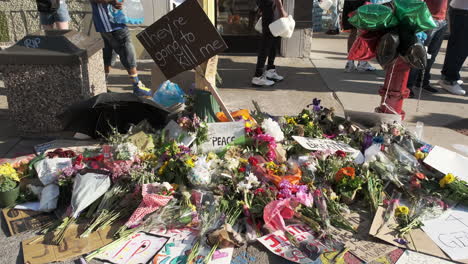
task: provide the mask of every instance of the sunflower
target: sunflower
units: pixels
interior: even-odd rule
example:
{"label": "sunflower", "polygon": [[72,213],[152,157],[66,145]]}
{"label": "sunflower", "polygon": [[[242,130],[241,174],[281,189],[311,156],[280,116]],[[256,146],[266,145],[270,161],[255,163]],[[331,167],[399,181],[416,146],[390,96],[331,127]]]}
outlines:
{"label": "sunflower", "polygon": [[404,216],[408,215],[410,211],[408,207],[406,206],[398,206],[397,208],[396,206],[395,212],[395,216]]}
{"label": "sunflower", "polygon": [[451,173],[449,173],[443,177],[439,182],[439,184],[441,188],[445,188],[446,185],[451,183],[455,181],[456,179],[456,177]]}

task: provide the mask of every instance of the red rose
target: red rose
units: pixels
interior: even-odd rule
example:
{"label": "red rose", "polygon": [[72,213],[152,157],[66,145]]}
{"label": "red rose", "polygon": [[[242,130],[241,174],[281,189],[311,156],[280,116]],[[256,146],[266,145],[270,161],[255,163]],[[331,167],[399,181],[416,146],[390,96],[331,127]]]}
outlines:
{"label": "red rose", "polygon": [[346,152],[342,151],[343,150],[339,150],[335,152],[335,155],[339,157],[344,158],[347,156]]}
{"label": "red rose", "polygon": [[252,157],[251,156],[248,160],[249,163],[253,166],[257,166],[257,165],[259,162],[256,158]]}
{"label": "red rose", "polygon": [[241,167],[237,170],[242,173],[246,171],[246,168],[245,167]]}
{"label": "red rose", "polygon": [[261,127],[258,127],[255,129],[255,133],[258,134],[263,134],[263,129],[262,131]]}
{"label": "red rose", "polygon": [[258,188],[254,191],[254,195],[257,195],[261,193],[264,193],[266,191],[262,188]]}
{"label": "red rose", "polygon": [[81,165],[81,164],[83,160],[83,155],[81,154],[77,156],[74,161],[74,165]]}

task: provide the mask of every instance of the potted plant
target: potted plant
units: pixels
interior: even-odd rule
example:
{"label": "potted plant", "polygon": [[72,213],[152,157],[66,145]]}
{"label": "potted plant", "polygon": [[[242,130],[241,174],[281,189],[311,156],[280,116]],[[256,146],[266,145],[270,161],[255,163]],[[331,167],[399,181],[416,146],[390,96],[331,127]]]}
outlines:
{"label": "potted plant", "polygon": [[14,204],[19,195],[19,182],[20,180],[18,174],[11,164],[7,163],[0,165],[0,208],[8,207]]}

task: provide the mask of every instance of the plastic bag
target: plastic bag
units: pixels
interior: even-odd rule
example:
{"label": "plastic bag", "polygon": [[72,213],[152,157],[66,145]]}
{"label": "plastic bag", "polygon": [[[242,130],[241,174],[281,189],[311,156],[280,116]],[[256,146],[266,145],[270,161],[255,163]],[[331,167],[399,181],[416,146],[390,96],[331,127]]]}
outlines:
{"label": "plastic bag", "polygon": [[183,103],[185,102],[185,98],[184,97],[185,93],[182,90],[176,83],[172,83],[170,80],[164,82],[154,94],[153,96],[153,100],[159,104],[160,104],[166,107],[169,107],[175,104],[179,103]]}
{"label": "plastic bag", "polygon": [[332,0],[322,0],[321,2],[320,0],[318,4],[321,9],[325,11],[329,10],[333,4],[334,4]]}
{"label": "plastic bag", "polygon": [[[143,6],[140,0],[125,0],[123,4],[123,8],[119,10],[120,9],[115,9],[112,5],[108,5],[108,11],[111,23],[124,24],[142,24],[144,20],[144,13]],[[118,2],[122,2],[124,0],[117,0]]]}
{"label": "plastic bag", "polygon": [[365,5],[358,8],[356,14],[349,19],[349,22],[354,26],[359,29],[373,30],[377,30],[394,27],[398,25],[399,21],[394,15],[392,9],[386,6],[377,4],[368,4],[370,5]]}
{"label": "plastic bag", "polygon": [[75,178],[73,188],[71,205],[72,209],[72,217],[77,218],[81,212],[85,209],[105,193],[110,187],[111,182],[108,175],[102,174],[88,170],[84,172],[86,174],[78,174]]}
{"label": "plastic bag", "polygon": [[292,35],[294,31],[295,26],[295,22],[291,15],[287,16],[289,17],[283,17],[279,19],[278,19],[269,25],[269,28],[273,36],[277,37],[290,38]]}
{"label": "plastic bag", "polygon": [[55,182],[57,180],[57,176],[59,171],[72,166],[72,160],[69,158],[54,158],[52,159],[45,159],[38,161],[40,162],[35,163],[34,167],[36,171],[39,178],[43,185],[48,185]]}
{"label": "plastic bag", "polygon": [[286,230],[286,227],[284,219],[291,219],[294,215],[294,210],[290,203],[290,198],[282,200],[275,200],[271,202],[265,206],[264,211],[263,217],[265,222],[265,226],[272,231],[282,230]]}
{"label": "plastic bag", "polygon": [[353,60],[366,61],[372,59],[376,56],[376,51],[379,41],[382,36],[383,32],[377,31],[370,31],[360,34],[353,44],[348,56],[348,60]]}
{"label": "plastic bag", "polygon": [[400,40],[399,35],[393,32],[388,32],[390,33],[387,33],[381,37],[376,49],[376,58],[380,65],[384,68],[391,64],[397,57],[398,55],[398,47],[400,44]]}
{"label": "plastic bag", "polygon": [[422,43],[418,42],[409,47],[405,55],[405,56],[402,57],[404,61],[408,63],[411,67],[411,68],[420,69],[425,69],[427,64],[427,53],[425,48]]}
{"label": "plastic bag", "polygon": [[395,13],[401,24],[408,26],[413,33],[433,29],[437,26],[425,2],[420,0],[394,0],[395,8]]}
{"label": "plastic bag", "polygon": [[59,190],[59,186],[55,184],[49,184],[42,189],[40,201],[39,211],[47,212],[51,212],[57,208],[57,204],[60,191]]}

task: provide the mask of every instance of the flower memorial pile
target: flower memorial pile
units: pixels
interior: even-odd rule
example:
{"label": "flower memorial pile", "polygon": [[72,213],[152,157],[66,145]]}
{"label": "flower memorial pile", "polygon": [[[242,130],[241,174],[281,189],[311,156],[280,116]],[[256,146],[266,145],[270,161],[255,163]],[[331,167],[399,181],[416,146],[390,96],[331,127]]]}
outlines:
{"label": "flower memorial pile", "polygon": [[[60,244],[68,227],[75,222],[86,225],[79,235],[84,238],[94,232],[110,226],[116,226],[114,242],[86,256],[89,260],[114,247],[137,232],[175,229],[190,230],[187,249],[180,253],[179,263],[209,263],[216,251],[244,245],[271,233],[282,232],[291,246],[296,247],[305,258],[315,260],[325,248],[344,248],[336,231],[344,230],[355,234],[357,227],[347,218],[352,212],[363,209],[374,214],[382,206],[386,208],[384,220],[395,219],[397,224],[394,228],[402,245],[411,243],[410,230],[421,227],[423,219],[434,218],[457,204],[468,204],[468,184],[451,173],[443,174],[429,167],[422,162],[433,147],[418,139],[400,124],[383,124],[370,129],[363,129],[342,118],[335,116],[333,110],[322,107],[319,100],[315,99],[310,105],[296,116],[272,117],[264,114],[258,109],[250,116],[237,121],[245,124],[246,140],[240,143],[233,142],[217,153],[201,153],[196,146],[208,140],[208,125],[194,115],[179,116],[177,123],[182,130],[196,138],[193,146],[185,146],[180,139],[170,137],[167,131],[143,131],[145,144],[133,140],[132,134],[124,135],[115,132],[107,137],[100,148],[78,152],[55,150],[40,156],[39,160],[48,164],[54,159],[67,159],[67,167],[48,170],[60,192],[54,209],[66,212],[63,219],[43,230],[43,235],[52,233],[55,243]],[[292,137],[294,136],[345,143],[355,152],[332,149],[307,150]],[[11,190],[17,186],[21,169],[4,163],[0,168],[0,192]],[[324,247],[313,249],[295,236],[287,226],[302,223]]]}

